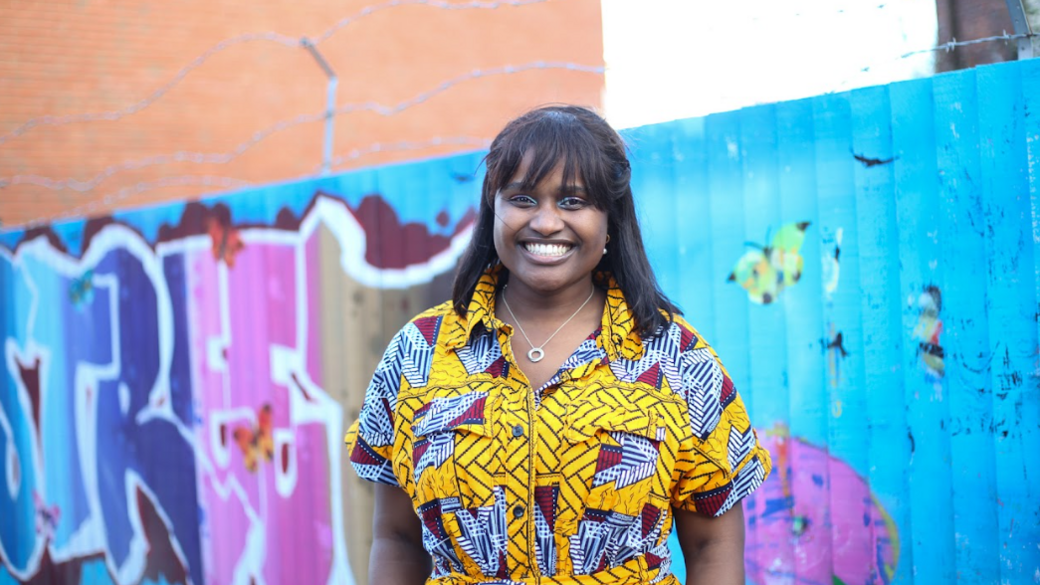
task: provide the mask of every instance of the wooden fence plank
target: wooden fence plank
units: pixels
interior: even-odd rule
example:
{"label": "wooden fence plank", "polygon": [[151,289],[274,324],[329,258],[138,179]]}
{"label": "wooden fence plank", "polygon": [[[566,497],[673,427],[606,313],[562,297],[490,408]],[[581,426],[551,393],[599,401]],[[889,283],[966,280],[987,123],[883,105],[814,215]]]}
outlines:
{"label": "wooden fence plank", "polygon": [[750,372],[751,363],[748,357],[748,331],[747,296],[737,283],[726,280],[745,248],[744,215],[740,152],[740,114],[733,112],[710,117],[706,119],[709,177],[708,185],[711,193],[710,230],[713,249],[713,272],[708,276],[714,285],[715,313],[715,338],[707,340],[714,345],[738,390],[747,399],[751,399]]}
{"label": "wooden fence plank", "polygon": [[895,161],[896,197],[902,294],[906,298],[903,310],[903,333],[907,338],[903,353],[907,416],[907,432],[911,438],[911,457],[908,465],[912,526],[908,532],[913,548],[913,582],[918,583],[951,582],[954,578],[952,503],[950,493],[950,470],[949,439],[945,429],[948,421],[942,385],[927,347],[939,326],[942,282],[940,278],[938,233],[936,164],[931,79],[892,84],[890,91],[892,115],[893,154],[899,158]]}
{"label": "wooden fence plank", "polygon": [[[940,262],[944,268],[942,303],[943,332],[942,341],[946,398],[949,402],[952,484],[953,501],[964,502],[979,498],[995,502],[993,442],[989,427],[992,422],[991,386],[987,369],[990,360],[985,278],[979,278],[986,270],[980,179],[978,116],[975,77],[971,75],[939,76],[934,81],[936,139],[939,186],[939,229],[942,240]],[[981,510],[958,506],[953,510],[957,577],[970,582],[978,582],[1000,573],[997,564],[997,516],[994,509]]]}
{"label": "wooden fence plank", "polygon": [[1023,424],[1028,404],[1036,405],[1037,387],[1033,377],[1036,367],[1037,331],[1036,285],[1032,274],[1034,246],[1027,245],[1031,215],[1028,188],[1025,136],[1023,131],[1024,107],[1019,69],[1014,67],[994,67],[978,70],[980,133],[988,138],[981,142],[982,191],[988,227],[987,237],[990,343],[992,348],[993,406],[1001,579],[1010,582],[1034,564],[1037,557],[1037,504],[1040,500],[1040,477],[1037,473],[1035,429],[1026,429]]}
{"label": "wooden fence plank", "polygon": [[910,504],[905,469],[911,452],[907,435],[904,388],[901,363],[904,340],[901,321],[901,300],[899,280],[898,229],[896,222],[890,101],[887,86],[851,92],[850,101],[853,139],[851,152],[869,161],[854,165],[854,176],[858,235],[856,240],[843,240],[843,249],[857,246],[860,272],[864,373],[868,430],[868,483],[875,502],[882,512],[882,526],[875,520],[871,527],[871,551],[875,559],[876,583],[911,579],[912,549],[909,537]]}

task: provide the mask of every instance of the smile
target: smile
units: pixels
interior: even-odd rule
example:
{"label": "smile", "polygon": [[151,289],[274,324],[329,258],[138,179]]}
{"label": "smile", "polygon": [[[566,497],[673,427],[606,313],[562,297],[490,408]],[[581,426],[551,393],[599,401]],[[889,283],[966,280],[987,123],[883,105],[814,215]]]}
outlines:
{"label": "smile", "polygon": [[562,244],[525,243],[523,246],[526,251],[535,256],[548,257],[561,257],[571,250],[574,246]]}

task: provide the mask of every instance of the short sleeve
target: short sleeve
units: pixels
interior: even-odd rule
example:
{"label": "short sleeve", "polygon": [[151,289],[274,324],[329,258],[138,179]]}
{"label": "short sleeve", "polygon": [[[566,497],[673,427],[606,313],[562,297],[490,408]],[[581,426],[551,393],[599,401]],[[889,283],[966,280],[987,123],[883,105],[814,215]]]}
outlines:
{"label": "short sleeve", "polygon": [[768,451],[759,444],[755,431],[752,427],[743,401],[714,351],[701,340],[694,347],[681,354],[682,394],[686,401],[689,420],[686,436],[681,442],[676,464],[675,481],[672,492],[672,506],[712,517],[718,517],[761,485],[770,472],[771,462]]}
{"label": "short sleeve", "polygon": [[394,442],[394,421],[397,399],[401,387],[403,360],[401,349],[402,332],[398,332],[392,340],[379,363],[367,388],[359,419],[350,426],[344,440],[352,467],[362,479],[398,487],[399,483],[393,473],[391,462],[391,453]]}

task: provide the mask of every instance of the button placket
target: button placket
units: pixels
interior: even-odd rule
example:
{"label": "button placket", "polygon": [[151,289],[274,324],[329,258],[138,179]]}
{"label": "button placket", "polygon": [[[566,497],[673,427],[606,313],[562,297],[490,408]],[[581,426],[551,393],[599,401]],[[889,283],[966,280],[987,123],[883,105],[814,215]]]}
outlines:
{"label": "button placket", "polygon": [[533,496],[531,485],[533,469],[534,445],[532,440],[531,399],[529,387],[519,379],[511,378],[503,389],[503,400],[501,412],[512,413],[513,420],[506,423],[502,429],[504,437],[502,443],[506,450],[505,481],[506,515],[508,536],[507,551],[507,561],[511,575],[519,577],[520,573],[512,573],[512,569],[523,568],[534,558],[532,531],[533,527],[533,518],[529,512]]}

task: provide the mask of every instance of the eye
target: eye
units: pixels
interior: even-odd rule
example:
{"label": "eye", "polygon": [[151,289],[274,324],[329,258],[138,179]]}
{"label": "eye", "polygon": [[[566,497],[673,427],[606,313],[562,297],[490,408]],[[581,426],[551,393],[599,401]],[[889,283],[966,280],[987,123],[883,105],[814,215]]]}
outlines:
{"label": "eye", "polygon": [[537,205],[537,203],[531,196],[524,194],[514,194],[506,197],[508,202],[519,207],[529,207]]}
{"label": "eye", "polygon": [[562,208],[568,210],[579,210],[588,206],[589,202],[581,197],[569,196],[560,200],[559,205]]}

